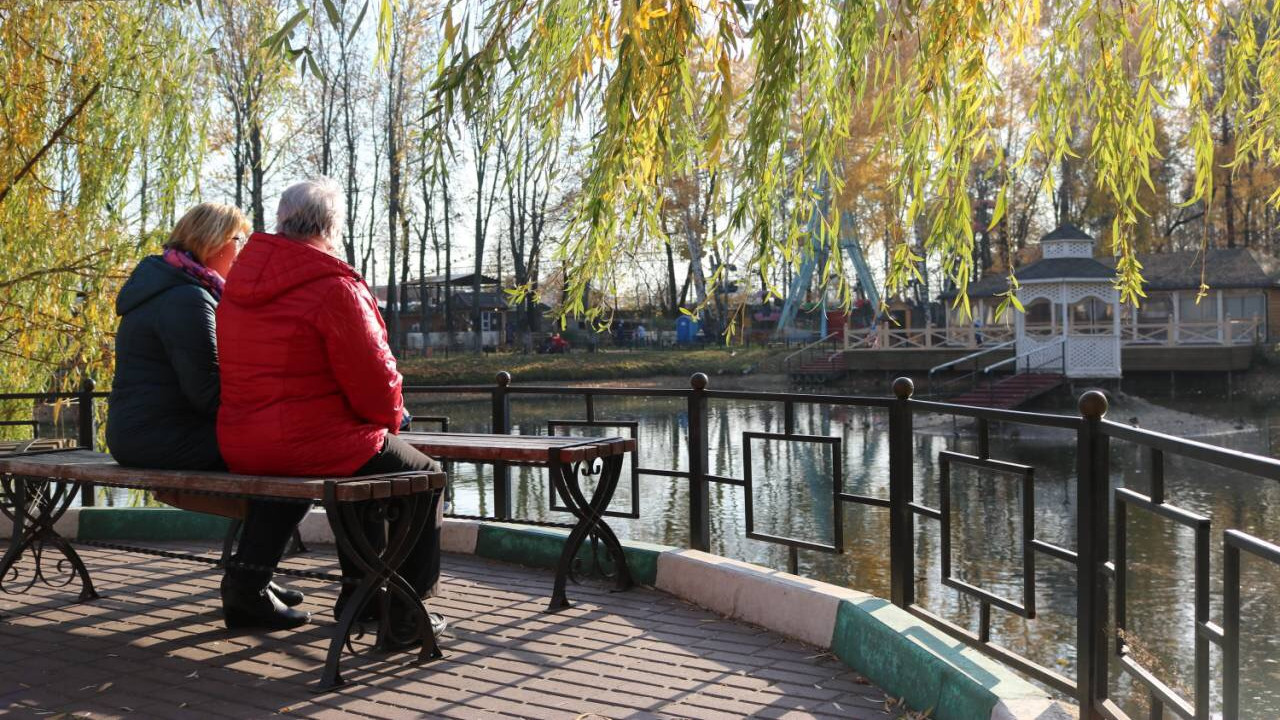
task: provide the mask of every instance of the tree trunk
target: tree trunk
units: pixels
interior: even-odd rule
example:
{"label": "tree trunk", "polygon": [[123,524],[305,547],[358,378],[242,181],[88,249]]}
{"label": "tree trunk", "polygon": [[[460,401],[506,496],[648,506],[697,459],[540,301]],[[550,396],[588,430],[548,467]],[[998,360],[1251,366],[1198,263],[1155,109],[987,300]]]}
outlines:
{"label": "tree trunk", "polygon": [[[1234,171],[1229,171],[1224,174],[1225,178],[1223,182],[1226,244],[1228,248],[1234,248],[1236,244],[1235,211],[1235,203],[1233,181]],[[1225,149],[1231,141],[1231,132],[1227,114],[1224,108],[1220,116],[1220,123],[1221,133],[1220,146]]]}
{"label": "tree trunk", "polygon": [[253,229],[257,232],[265,231],[264,192],[264,177],[265,171],[263,159],[262,130],[260,118],[250,117],[250,195]]}

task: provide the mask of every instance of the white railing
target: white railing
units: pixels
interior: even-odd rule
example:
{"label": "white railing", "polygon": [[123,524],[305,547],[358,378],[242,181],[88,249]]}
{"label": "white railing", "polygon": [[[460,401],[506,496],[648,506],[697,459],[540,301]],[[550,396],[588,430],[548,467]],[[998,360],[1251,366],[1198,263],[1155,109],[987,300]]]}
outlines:
{"label": "white railing", "polygon": [[[907,328],[883,325],[873,328],[848,329],[844,336],[844,351],[875,350],[988,349],[1014,340],[1014,327],[1002,325],[975,328],[971,326]],[[1157,346],[1252,345],[1262,341],[1263,328],[1261,318],[1229,319],[1220,324],[1216,322],[1156,323],[1125,323],[1121,325],[1121,344],[1128,346]],[[1074,336],[1109,335],[1114,331],[1110,323],[1091,325],[1073,325],[1070,332]]]}
{"label": "white railing", "polygon": [[1127,345],[1171,346],[1200,345],[1254,345],[1262,340],[1262,321],[1258,318],[1243,319],[1229,319],[1223,322],[1147,323],[1128,324],[1122,325],[1122,344]]}
{"label": "white railing", "polygon": [[975,328],[970,326],[952,327],[941,327],[930,325],[919,328],[905,328],[883,325],[873,328],[849,329],[845,334],[845,350],[880,350],[884,349],[907,350],[946,349],[974,349],[988,347],[1013,340],[1013,327],[1003,325]]}

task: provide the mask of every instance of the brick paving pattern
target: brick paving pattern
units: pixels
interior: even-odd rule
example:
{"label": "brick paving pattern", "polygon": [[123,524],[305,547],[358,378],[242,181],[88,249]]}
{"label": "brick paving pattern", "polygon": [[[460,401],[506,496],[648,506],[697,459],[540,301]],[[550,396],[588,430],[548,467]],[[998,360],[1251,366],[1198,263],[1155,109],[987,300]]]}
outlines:
{"label": "brick paving pattern", "polygon": [[[442,594],[429,605],[450,619],[451,628],[441,642],[446,658],[419,667],[408,663],[408,653],[344,659],[345,688],[326,694],[311,693],[328,645],[336,585],[292,578],[284,580],[307,593],[314,622],[298,631],[256,634],[225,631],[221,623],[217,571],[194,564],[111,550],[81,548],[102,598],[78,605],[70,591],[36,587],[24,596],[0,595],[0,684],[0,714],[9,717],[107,718],[268,717],[276,715],[321,718],[562,718],[588,720],[632,718],[887,718],[884,693],[825,653],[758,628],[726,620],[660,592],[641,588],[618,594],[589,583],[569,587],[574,607],[556,614],[544,614],[552,574],[468,556],[445,555]],[[337,572],[331,547],[287,559],[292,567]]]}

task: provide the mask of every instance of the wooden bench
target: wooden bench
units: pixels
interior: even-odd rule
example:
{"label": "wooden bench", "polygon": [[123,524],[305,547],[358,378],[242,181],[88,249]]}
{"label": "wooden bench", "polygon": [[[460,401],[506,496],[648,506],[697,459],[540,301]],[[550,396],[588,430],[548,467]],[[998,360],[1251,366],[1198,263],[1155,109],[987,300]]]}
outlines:
{"label": "wooden bench", "polygon": [[[541,467],[547,468],[550,474],[553,498],[551,509],[570,512],[578,520],[572,527],[558,561],[549,612],[569,606],[566,595],[566,584],[580,549],[589,536],[603,542],[612,561],[617,590],[625,590],[633,584],[622,546],[605,519],[619,479],[624,457],[636,450],[636,441],[630,438],[610,437],[583,437],[448,433],[404,432],[399,437],[419,450],[442,462],[466,462]],[[581,476],[595,476],[598,481],[589,499],[579,482]],[[564,504],[557,506],[553,500],[557,495]],[[506,518],[482,518],[501,520]]]}
{"label": "wooden bench", "polygon": [[[445,486],[444,472],[423,472],[337,478],[295,478],[234,475],[229,473],[139,469],[119,466],[108,455],[83,449],[38,451],[0,456],[0,512],[13,521],[13,533],[0,565],[0,592],[23,593],[38,582],[58,588],[79,577],[81,602],[98,598],[86,566],[72,544],[54,529],[59,518],[67,511],[82,484],[311,504],[319,501],[326,511],[338,548],[367,570],[360,581],[329,574],[280,570],[284,573],[357,585],[335,628],[319,685],[324,690],[343,684],[338,664],[361,609],[378,589],[384,589],[417,610],[422,639],[416,659],[421,662],[442,656],[430,629],[425,606],[398,570],[419,536],[432,521],[430,508]],[[365,533],[364,513],[373,511],[381,517],[401,517],[382,550],[376,550]],[[208,563],[208,557],[148,549],[109,545],[131,551]],[[391,639],[385,620],[378,625],[377,647],[386,647]],[[25,575],[18,561],[26,553],[33,559]],[[64,559],[49,567],[46,559],[55,549]],[[212,564],[225,565],[225,558]]]}
{"label": "wooden bench", "polygon": [[70,448],[75,446],[75,441],[68,438],[32,438],[24,440],[6,440],[0,441],[0,455],[45,450]]}

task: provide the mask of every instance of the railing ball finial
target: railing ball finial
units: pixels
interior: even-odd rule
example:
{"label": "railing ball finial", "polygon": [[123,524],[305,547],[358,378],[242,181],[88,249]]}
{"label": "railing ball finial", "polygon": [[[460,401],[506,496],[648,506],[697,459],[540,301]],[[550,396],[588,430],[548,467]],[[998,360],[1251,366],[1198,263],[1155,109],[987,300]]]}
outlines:
{"label": "railing ball finial", "polygon": [[96,387],[96,384],[92,377],[87,375],[82,379],[81,386],[81,391],[90,393],[94,391]]}
{"label": "railing ball finial", "polygon": [[506,371],[501,371],[496,374],[495,380],[498,386],[503,387],[507,387],[511,384],[512,378],[511,374]]}
{"label": "railing ball finial", "polygon": [[1106,413],[1108,409],[1108,401],[1105,394],[1098,390],[1090,390],[1081,395],[1078,402],[1078,408],[1081,415],[1089,419],[1101,419]]}
{"label": "railing ball finial", "polygon": [[692,388],[699,391],[704,390],[707,386],[709,381],[708,377],[705,373],[699,372],[691,375],[690,383]]}
{"label": "railing ball finial", "polygon": [[909,377],[900,377],[894,380],[892,387],[893,392],[896,397],[903,400],[910,398],[914,392],[914,383]]}

